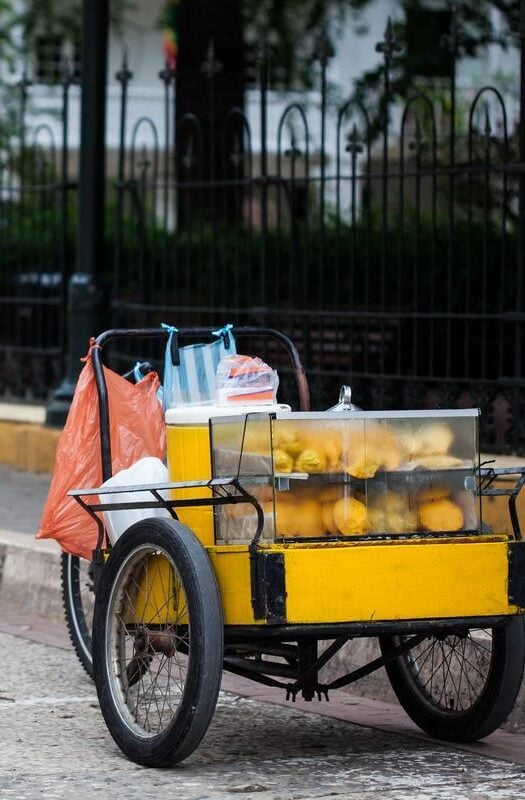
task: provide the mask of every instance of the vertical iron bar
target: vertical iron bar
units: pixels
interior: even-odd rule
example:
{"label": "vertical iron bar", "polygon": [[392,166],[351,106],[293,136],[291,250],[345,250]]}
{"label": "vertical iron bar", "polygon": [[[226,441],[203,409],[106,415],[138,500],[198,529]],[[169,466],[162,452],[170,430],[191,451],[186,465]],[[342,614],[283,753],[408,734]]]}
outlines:
{"label": "vertical iron bar", "polygon": [[[518,314],[523,313],[523,273],[525,253],[525,0],[521,0],[520,5],[519,33],[520,41],[520,101],[519,124],[519,161],[520,165],[519,176],[518,238],[518,256],[515,275],[516,273],[515,309]],[[523,323],[517,319],[514,326],[514,378],[517,383],[523,376],[523,352],[522,335]],[[524,391],[516,387],[513,394],[513,418],[517,424],[520,417],[520,393]],[[523,440],[519,441],[518,425],[514,424],[514,440],[512,444],[514,450],[524,445]]]}
{"label": "vertical iron bar", "polygon": [[260,275],[260,304],[265,310],[267,305],[267,277],[268,255],[268,186],[267,182],[268,176],[267,143],[267,102],[268,80],[268,53],[265,47],[260,60],[260,133],[261,137],[260,154],[260,179],[261,193],[260,197],[261,207]]}
{"label": "vertical iron bar", "polygon": [[[125,49],[121,68],[115,78],[121,84],[121,95],[119,129],[119,147],[118,156],[117,179],[116,237],[115,246],[115,263],[113,281],[114,298],[118,298],[123,284],[121,275],[123,256],[123,221],[124,211],[125,177],[126,133],[128,86],[129,82],[133,76],[128,67],[127,51]],[[114,313],[112,309],[112,318]]]}
{"label": "vertical iron bar", "polygon": [[[450,111],[449,134],[449,170],[448,193],[448,244],[447,285],[447,310],[446,351],[446,377],[450,379],[452,366],[451,362],[452,352],[452,325],[451,321],[452,305],[452,283],[454,260],[455,191],[455,165],[456,143],[456,66],[458,38],[457,23],[452,15],[450,36],[449,37],[451,58],[450,69]],[[453,13],[458,13],[454,8]]]}

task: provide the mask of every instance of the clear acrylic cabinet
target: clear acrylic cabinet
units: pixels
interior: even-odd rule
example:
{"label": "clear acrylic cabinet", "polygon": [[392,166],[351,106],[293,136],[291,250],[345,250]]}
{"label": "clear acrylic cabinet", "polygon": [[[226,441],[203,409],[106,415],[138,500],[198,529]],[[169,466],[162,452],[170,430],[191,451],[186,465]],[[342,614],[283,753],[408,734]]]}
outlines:
{"label": "clear acrylic cabinet", "polygon": [[[265,514],[263,541],[295,542],[333,540],[437,537],[469,535],[482,531],[476,472],[479,466],[478,425],[479,410],[475,409],[430,411],[309,413],[282,412],[211,419],[210,434],[213,477],[238,476],[241,483],[258,501]],[[255,534],[257,517],[251,504],[237,504],[216,508],[215,535],[217,544],[249,543]]]}

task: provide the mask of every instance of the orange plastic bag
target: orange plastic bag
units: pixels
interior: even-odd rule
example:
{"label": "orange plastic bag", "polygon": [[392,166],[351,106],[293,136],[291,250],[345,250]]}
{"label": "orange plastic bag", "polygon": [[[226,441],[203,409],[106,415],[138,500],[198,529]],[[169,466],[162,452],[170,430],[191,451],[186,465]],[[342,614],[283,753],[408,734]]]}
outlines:
{"label": "orange plastic bag", "polygon": [[[66,423],[58,443],[52,480],[36,538],[55,538],[65,552],[91,559],[98,537],[98,529],[95,522],[67,492],[74,488],[94,488],[100,486],[102,481],[98,399],[90,349],[84,367],[80,374]],[[160,384],[156,373],[149,373],[138,383],[134,385],[104,366],[109,402],[112,466],[113,474],[132,465],[137,460],[146,456],[154,456],[163,459],[165,455],[165,429],[162,409],[156,394]]]}

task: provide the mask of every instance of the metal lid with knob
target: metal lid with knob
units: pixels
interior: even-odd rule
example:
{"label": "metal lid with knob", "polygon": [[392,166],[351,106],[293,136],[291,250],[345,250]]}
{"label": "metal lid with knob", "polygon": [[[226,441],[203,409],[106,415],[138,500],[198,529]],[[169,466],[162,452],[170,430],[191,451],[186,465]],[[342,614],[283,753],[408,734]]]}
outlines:
{"label": "metal lid with knob", "polygon": [[363,410],[361,408],[352,403],[352,390],[350,386],[346,385],[342,385],[340,391],[339,400],[337,404],[326,410],[329,412],[350,412]]}

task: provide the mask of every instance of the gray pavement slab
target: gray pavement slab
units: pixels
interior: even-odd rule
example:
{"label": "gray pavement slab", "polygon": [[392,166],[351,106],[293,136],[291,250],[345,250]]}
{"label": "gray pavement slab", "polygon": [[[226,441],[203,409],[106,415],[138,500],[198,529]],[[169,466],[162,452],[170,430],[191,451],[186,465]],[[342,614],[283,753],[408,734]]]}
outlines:
{"label": "gray pavement slab", "polygon": [[74,655],[64,650],[0,633],[3,669],[0,675],[0,728],[3,737],[0,752],[0,798],[20,800],[107,797],[118,800],[136,795],[144,799],[174,796],[183,800],[213,800],[236,797],[275,800],[383,798],[387,800],[445,798],[487,800],[519,797],[525,790],[525,767],[445,747],[432,741],[383,732],[316,714],[307,714],[293,706],[281,707],[222,691],[213,723],[197,751],[179,767],[166,770],[148,770],[128,762],[113,742],[100,716],[93,685],[81,670]]}

